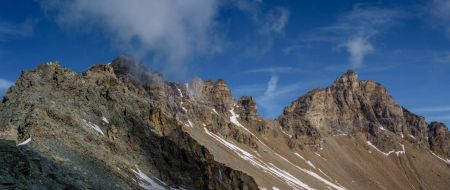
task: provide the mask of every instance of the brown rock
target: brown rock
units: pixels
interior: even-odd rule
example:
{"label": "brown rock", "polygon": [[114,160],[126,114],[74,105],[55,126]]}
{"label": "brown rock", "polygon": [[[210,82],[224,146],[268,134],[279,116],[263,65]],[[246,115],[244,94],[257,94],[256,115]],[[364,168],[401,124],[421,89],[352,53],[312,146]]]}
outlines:
{"label": "brown rock", "polygon": [[450,142],[449,133],[447,126],[445,124],[437,122],[432,122],[432,123],[428,125],[429,130],[428,135],[428,140],[430,147],[431,150],[438,154],[443,156],[448,157],[450,156],[449,151],[450,145],[449,147]]}

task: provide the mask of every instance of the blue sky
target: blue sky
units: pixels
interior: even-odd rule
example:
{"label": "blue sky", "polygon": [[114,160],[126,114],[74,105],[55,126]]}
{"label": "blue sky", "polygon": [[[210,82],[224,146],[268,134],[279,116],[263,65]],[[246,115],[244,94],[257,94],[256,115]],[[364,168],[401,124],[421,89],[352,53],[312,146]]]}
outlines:
{"label": "blue sky", "polygon": [[345,0],[290,1],[286,0],[178,0],[166,1],[120,0],[96,1],[84,0],[62,1],[23,1],[0,2],[0,93],[4,93],[14,82],[23,70],[28,70],[48,61],[58,60],[64,66],[79,72],[93,64],[106,63],[121,54],[131,54],[139,58],[149,67],[162,73],[168,80],[186,82],[195,76],[214,80],[222,78],[227,81],[235,97],[250,95],[257,99],[260,113],[270,118],[276,118],[282,111],[283,107],[310,90],[327,86],[348,69],[357,70],[360,78],[375,80],[385,85],[391,94],[400,104],[430,120],[437,120],[450,124],[450,0],[349,1]]}

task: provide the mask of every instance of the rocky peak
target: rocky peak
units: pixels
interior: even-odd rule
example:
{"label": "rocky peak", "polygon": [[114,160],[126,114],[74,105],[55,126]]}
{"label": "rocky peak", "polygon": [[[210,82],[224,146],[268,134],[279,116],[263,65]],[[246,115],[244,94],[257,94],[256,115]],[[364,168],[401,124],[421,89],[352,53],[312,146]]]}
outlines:
{"label": "rocky peak", "polygon": [[[404,109],[390,96],[385,88],[381,85],[372,81],[358,81],[357,74],[353,71],[349,70],[343,75],[335,80],[332,86],[324,89],[317,89],[301,97],[285,108],[283,115],[278,119],[284,128],[294,129],[294,137],[301,136],[310,136],[317,142],[317,137],[329,134],[360,134],[354,132],[359,132],[374,144],[387,149],[398,147],[395,139],[404,135],[414,134],[417,142],[422,143],[426,141],[426,123],[422,118],[418,117]],[[318,144],[311,143],[315,146]],[[398,137],[390,137],[393,135]]]}
{"label": "rocky peak", "polygon": [[352,70],[348,70],[347,72],[335,80],[334,85],[337,86],[347,86],[356,87],[358,83],[358,77],[357,73]]}
{"label": "rocky peak", "polygon": [[248,121],[255,120],[258,116],[257,105],[255,100],[250,96],[242,96],[238,101],[239,108],[241,117],[243,120]]}
{"label": "rocky peak", "polygon": [[139,94],[143,94],[142,90],[150,97],[153,99],[159,99],[167,94],[167,85],[163,78],[161,74],[153,71],[147,68],[142,64],[138,62],[135,58],[128,56],[121,56],[111,61],[111,66],[119,79],[123,82],[131,89]]}
{"label": "rocky peak", "polygon": [[214,84],[210,81],[206,81],[205,83],[205,87],[204,87],[207,94],[209,94],[211,101],[218,111],[225,112],[226,112],[232,108],[235,101],[234,100],[232,96],[231,92],[226,83],[223,79],[218,79]]}
{"label": "rocky peak", "polygon": [[438,122],[433,122],[428,125],[429,130],[428,137],[428,141],[430,145],[430,149],[438,154],[443,155],[447,157],[450,156],[449,151],[450,145],[449,147],[450,139],[450,135],[447,127],[445,124]]}

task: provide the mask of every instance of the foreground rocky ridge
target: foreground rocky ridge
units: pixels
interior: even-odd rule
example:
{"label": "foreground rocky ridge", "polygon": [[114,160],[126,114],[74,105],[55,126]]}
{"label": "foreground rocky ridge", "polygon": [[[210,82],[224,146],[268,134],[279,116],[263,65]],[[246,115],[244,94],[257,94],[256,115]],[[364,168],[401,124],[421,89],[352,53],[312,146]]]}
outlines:
{"label": "foreground rocky ridge", "polygon": [[0,171],[0,187],[15,188],[35,187],[53,189],[75,188],[82,189],[135,189],[139,187],[149,189],[359,189],[442,189],[450,185],[449,133],[445,124],[434,122],[428,125],[424,118],[414,114],[397,104],[382,85],[372,81],[358,81],[356,73],[350,71],[340,77],[328,88],[313,90],[286,107],[283,114],[275,121],[259,117],[255,100],[247,95],[235,101],[225,81],[204,81],[197,78],[186,84],[167,82],[157,73],[147,70],[128,57],[121,57],[106,65],[95,65],[85,72],[78,74],[63,68],[56,63],[39,66],[36,70],[25,72],[7,94],[0,106],[0,139],[2,163],[10,166]]}
{"label": "foreground rocky ridge", "polygon": [[[5,97],[1,106],[1,138],[21,142],[31,139],[26,145],[11,148],[13,157],[22,157],[21,162],[25,163],[25,170],[30,170],[44,177],[38,179],[26,172],[4,173],[1,178],[0,187],[5,188],[29,187],[55,189],[75,188],[80,189],[136,189],[140,186],[152,189],[178,188],[195,189],[256,189],[257,187],[252,178],[215,161],[213,156],[186,133],[181,130],[181,126],[167,116],[148,99],[138,93],[130,91],[123,82],[118,80],[111,65],[97,65],[81,75],[60,67],[56,62],[46,65],[42,65],[36,70],[24,73],[15,85]],[[141,169],[150,176],[151,181],[141,174]],[[30,150],[34,154],[25,154],[21,152]],[[50,169],[40,166],[53,165]],[[29,163],[37,162],[37,168]]]}

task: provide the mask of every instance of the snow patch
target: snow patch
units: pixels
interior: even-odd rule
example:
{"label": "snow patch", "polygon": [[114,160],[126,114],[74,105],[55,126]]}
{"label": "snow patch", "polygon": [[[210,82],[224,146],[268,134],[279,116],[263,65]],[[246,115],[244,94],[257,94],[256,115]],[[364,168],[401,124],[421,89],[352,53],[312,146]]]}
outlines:
{"label": "snow patch", "polygon": [[[147,190],[165,190],[167,189],[163,186],[162,186],[149,177],[144,173],[136,166],[136,170],[132,170],[135,174],[138,179],[139,186]],[[157,179],[156,180],[165,185],[164,183]]]}
{"label": "snow patch", "polygon": [[[295,189],[314,189],[291,174],[286,171],[279,168],[271,163],[266,163],[258,158],[252,154],[229,142],[219,136],[208,131],[208,129],[204,128],[206,134],[210,136],[234,152],[240,157],[244,160],[248,162],[255,167],[262,169],[263,171],[280,180],[284,182],[290,186]],[[338,190],[345,190],[345,188],[341,186],[327,180],[322,177],[316,173],[299,167],[277,153],[274,151],[272,151],[282,159],[293,166],[309,175],[326,184],[327,185],[332,187]],[[317,155],[326,160],[321,155],[316,153]],[[232,109],[231,111],[230,111],[233,115]],[[302,156],[298,154],[298,156]]]}
{"label": "snow patch", "polygon": [[297,153],[294,153],[295,155],[299,157],[310,166],[311,166],[311,167],[316,169],[315,165],[310,161],[305,159],[304,157]]}
{"label": "snow patch", "polygon": [[91,122],[87,121],[83,119],[83,121],[87,127],[91,128],[95,130],[102,135],[104,135],[104,134],[100,127],[97,125]]}
{"label": "snow patch", "polygon": [[369,141],[367,141],[367,144],[379,152],[385,155],[385,156],[389,156],[390,154],[395,153],[398,157],[400,154],[404,154],[406,153],[405,148],[403,144],[401,144],[402,149],[403,150],[399,151],[392,150],[387,153],[384,152],[380,150],[374,145]]}
{"label": "snow patch", "polygon": [[186,113],[189,111],[183,106],[182,105],[182,110]]}
{"label": "snow patch", "polygon": [[409,134],[410,137],[414,139],[416,138],[412,135],[410,134]]}
{"label": "snow patch", "polygon": [[183,97],[182,91],[178,88],[177,89],[179,93],[180,97]]}
{"label": "snow patch", "polygon": [[432,154],[433,155],[439,159],[443,161],[448,164],[450,164],[450,159],[444,159],[434,153],[435,152],[430,151]]}
{"label": "snow patch", "polygon": [[402,150],[403,151],[395,151],[395,153],[398,157],[400,154],[406,154],[406,152],[405,148],[403,144],[401,144]]}
{"label": "snow patch", "polygon": [[346,188],[339,186],[333,183],[322,177],[316,173],[309,170],[304,169],[302,168],[298,168],[301,170],[313,177],[319,180],[320,181],[321,181],[327,185],[333,187],[334,189],[341,190],[345,190]]}
{"label": "snow patch", "polygon": [[316,152],[313,153],[315,154],[321,158],[325,160],[328,160],[325,158],[321,155]]}
{"label": "snow patch", "polygon": [[263,171],[280,180],[284,182],[290,186],[295,189],[309,189],[307,190],[314,189],[309,186],[298,179],[287,172],[277,167],[272,164],[268,164],[258,158],[254,156],[250,153],[227,141],[219,136],[208,131],[208,129],[204,128],[206,134],[207,134],[231,150],[244,160],[248,162],[255,167],[262,169]]}
{"label": "snow patch", "polygon": [[401,138],[405,138],[404,137],[403,131],[400,135],[401,135]]}
{"label": "snow patch", "polygon": [[234,109],[229,110],[230,114],[231,112],[230,120],[232,123],[240,127],[245,130],[245,131],[249,133],[256,137],[257,136],[253,135],[253,133],[251,132],[240,123],[237,118],[239,117],[235,114]]}
{"label": "snow patch", "polygon": [[290,138],[292,138],[292,135],[289,134],[284,131],[280,125],[279,127],[282,132],[283,133],[289,137]]}
{"label": "snow patch", "polygon": [[276,187],[272,187],[272,190],[280,190]]}
{"label": "snow patch", "polygon": [[387,153],[384,152],[380,150],[374,145],[369,141],[367,141],[367,144],[379,152],[385,155],[386,156],[387,156],[393,152],[394,151],[391,151]]}
{"label": "snow patch", "polygon": [[215,114],[219,115],[217,111],[213,108],[212,110]]}
{"label": "snow patch", "polygon": [[103,121],[108,124],[109,124],[109,122],[107,118],[103,116],[102,118],[102,122]]}
{"label": "snow patch", "polygon": [[194,128],[193,124],[188,118],[188,121],[189,127]]}
{"label": "snow patch", "polygon": [[30,141],[31,143],[31,137],[27,139],[21,143],[17,144],[17,146],[22,146],[28,144]]}

